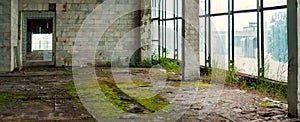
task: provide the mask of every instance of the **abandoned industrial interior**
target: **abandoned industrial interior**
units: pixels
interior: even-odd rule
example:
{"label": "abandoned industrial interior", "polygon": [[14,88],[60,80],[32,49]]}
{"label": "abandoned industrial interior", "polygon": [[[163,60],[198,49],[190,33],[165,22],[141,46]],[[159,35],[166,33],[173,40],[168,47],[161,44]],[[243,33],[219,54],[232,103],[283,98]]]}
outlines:
{"label": "abandoned industrial interior", "polygon": [[0,121],[6,122],[25,121],[68,121],[90,122],[99,121],[108,122],[112,121],[131,122],[149,121],[162,122],[168,121],[185,122],[211,121],[222,122],[232,122],[249,121],[253,122],[268,121],[299,121],[300,108],[299,104],[300,96],[300,37],[299,0],[0,0]]}

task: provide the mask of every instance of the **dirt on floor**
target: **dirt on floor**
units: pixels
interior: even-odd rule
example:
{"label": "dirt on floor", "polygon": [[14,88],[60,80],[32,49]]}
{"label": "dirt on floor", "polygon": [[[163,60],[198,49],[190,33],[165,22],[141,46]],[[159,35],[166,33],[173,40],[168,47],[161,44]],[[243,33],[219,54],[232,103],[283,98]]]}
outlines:
{"label": "dirt on floor", "polygon": [[0,120],[5,122],[10,121],[52,121],[56,120],[57,121],[94,121],[94,120],[85,109],[81,104],[80,101],[76,95],[76,91],[73,84],[72,75],[67,73],[71,72],[65,69],[53,68],[34,68],[32,69],[27,69],[21,72],[17,72],[8,74],[0,74]]}
{"label": "dirt on floor", "polygon": [[[180,82],[180,73],[171,72],[169,73],[159,69],[158,70],[139,68],[127,70],[121,69],[116,69],[113,71],[118,73],[119,78],[129,76],[134,82],[118,82],[123,85],[117,85],[117,82],[112,82],[115,78],[109,68],[94,68],[101,88],[112,91],[105,93],[113,104],[123,110],[132,113],[129,117],[117,117],[126,121],[139,121],[139,114],[147,114],[162,110],[166,103],[172,103],[187,104],[180,101],[190,101],[188,110],[176,121],[181,122],[216,121],[218,122],[261,121],[295,121],[298,119],[291,119],[287,117],[287,104],[271,98],[266,95],[243,90],[233,87],[222,85],[207,84],[202,81]],[[7,74],[0,74],[0,121],[6,122],[11,121],[73,121],[92,122],[97,120],[85,109],[78,97],[74,82],[71,68],[40,68],[28,68],[20,72],[16,72]],[[157,92],[157,90],[161,90],[159,95],[154,98],[144,99],[137,99],[133,94],[138,96],[149,95],[153,92]],[[168,121],[167,119],[157,116],[157,118],[151,118],[151,121]],[[142,93],[136,93],[131,90],[139,87]],[[192,88],[198,88],[197,93],[193,90],[189,91]],[[164,86],[163,91],[160,87],[151,88],[155,86]],[[183,92],[174,92],[180,88]],[[186,97],[190,95],[195,95],[192,97]],[[175,108],[168,110],[175,111]],[[154,83],[153,81],[163,81]]]}

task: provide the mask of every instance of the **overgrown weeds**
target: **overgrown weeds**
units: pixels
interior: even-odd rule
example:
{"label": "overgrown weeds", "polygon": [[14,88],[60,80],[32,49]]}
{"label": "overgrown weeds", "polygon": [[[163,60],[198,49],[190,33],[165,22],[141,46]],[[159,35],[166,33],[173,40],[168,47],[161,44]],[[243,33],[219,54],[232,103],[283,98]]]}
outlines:
{"label": "overgrown weeds", "polygon": [[[243,89],[259,93],[265,94],[271,97],[282,101],[285,102],[287,101],[287,83],[280,81],[274,81],[266,78],[260,77],[253,77],[241,74],[242,73],[238,73],[237,68],[233,66],[227,71],[225,82],[225,83],[230,86],[236,86],[242,89]],[[216,68],[211,68],[209,71],[209,75],[205,76],[208,78],[206,79],[216,78],[220,77],[220,73],[225,70],[220,69]]]}
{"label": "overgrown weeds", "polygon": [[176,59],[167,58],[168,53],[164,53],[161,57],[158,56],[157,51],[154,51],[151,56],[152,57],[139,62],[135,62],[134,60],[130,60],[129,66],[132,67],[149,68],[156,66],[158,66],[158,65],[170,72],[180,72],[181,70],[180,62]]}
{"label": "overgrown weeds", "polygon": [[231,68],[228,72],[226,78],[226,83],[229,85],[235,85],[243,89],[256,92],[265,94],[269,96],[280,100],[284,102],[288,101],[287,100],[287,85],[285,82],[275,81],[270,80],[265,78],[260,77],[260,78],[253,77],[251,78],[247,76],[238,75],[236,68]]}

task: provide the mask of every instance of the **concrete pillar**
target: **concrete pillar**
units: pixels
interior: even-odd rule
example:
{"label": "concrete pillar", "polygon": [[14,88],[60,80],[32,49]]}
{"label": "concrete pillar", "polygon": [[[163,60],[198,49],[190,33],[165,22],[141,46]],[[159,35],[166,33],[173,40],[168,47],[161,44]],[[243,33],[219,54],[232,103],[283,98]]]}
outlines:
{"label": "concrete pillar", "polygon": [[151,0],[141,0],[141,23],[140,27],[141,33],[141,58],[142,62],[144,60],[151,59],[152,52],[151,47],[152,43],[151,38]]}
{"label": "concrete pillar", "polygon": [[298,117],[299,113],[298,102],[299,104],[299,90],[300,72],[299,64],[300,64],[299,48],[300,42],[299,44],[300,39],[298,35],[300,31],[299,30],[299,24],[300,22],[298,16],[299,18],[299,8],[296,7],[299,6],[299,0],[297,4],[297,0],[288,0],[288,49],[289,60],[288,73],[288,113],[289,117]]}
{"label": "concrete pillar", "polygon": [[18,45],[18,0],[1,0],[0,3],[0,72],[12,72],[15,67],[15,62],[14,47]]}
{"label": "concrete pillar", "polygon": [[185,81],[194,80],[198,80],[200,79],[200,75],[199,50],[199,5],[199,0],[183,0],[183,45],[182,43],[183,51],[183,68],[182,79]]}

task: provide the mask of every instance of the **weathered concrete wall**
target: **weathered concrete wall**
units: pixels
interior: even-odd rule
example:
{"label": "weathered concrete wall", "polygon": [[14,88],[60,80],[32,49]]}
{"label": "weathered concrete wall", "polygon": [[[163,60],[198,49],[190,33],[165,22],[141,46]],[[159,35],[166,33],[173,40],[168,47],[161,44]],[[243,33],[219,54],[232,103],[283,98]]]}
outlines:
{"label": "weathered concrete wall", "polygon": [[[56,47],[55,51],[56,55],[56,66],[72,66],[72,57],[73,49],[78,31],[79,31],[83,23],[91,12],[104,2],[104,0],[20,0],[20,11],[48,11],[49,7],[48,3],[56,3]],[[115,47],[119,40],[122,36],[138,26],[140,21],[139,20],[140,12],[132,12],[125,15],[116,20],[111,20],[105,18],[107,17],[99,17],[94,18],[91,22],[91,26],[101,24],[110,23],[113,21],[113,23],[100,40],[99,38],[97,53],[95,54],[96,58],[96,65],[105,65],[110,62],[112,53],[116,52]],[[124,48],[120,48],[120,52],[124,52],[128,51],[135,50],[136,46],[139,46],[139,33],[133,33],[132,37],[126,37],[130,40]],[[127,8],[122,8],[122,4],[125,4],[130,7],[135,7],[140,5],[140,1],[136,0],[131,0],[127,1],[121,0],[116,0],[115,5],[119,7],[114,9],[121,11]],[[108,12],[106,16],[112,16],[118,14],[118,12]],[[90,53],[88,52],[82,52],[85,53]]]}
{"label": "weathered concrete wall", "polygon": [[1,11],[0,12],[1,13],[0,18],[0,41],[0,58],[1,56],[0,65],[0,71],[3,72],[9,72],[11,69],[11,64],[12,50],[11,39],[10,34],[11,36],[11,30],[10,26],[11,20],[11,4],[10,0],[5,0],[0,2],[1,3],[0,8]]}
{"label": "weathered concrete wall", "polygon": [[141,60],[148,60],[146,59],[151,58],[152,51],[151,48],[151,42],[152,44],[151,37],[151,0],[141,0],[141,33]]}
{"label": "weathered concrete wall", "polygon": [[[56,61],[56,66],[71,66],[72,55],[72,49],[74,42],[76,38],[76,35],[87,15],[96,7],[100,4],[98,1],[94,0],[87,0],[83,1],[79,0],[71,0],[73,1],[67,0],[20,0],[20,11],[48,11],[49,9],[49,3],[56,3],[56,41],[55,45],[56,49],[55,50],[56,56],[55,63]],[[26,43],[25,39],[22,43]]]}
{"label": "weathered concrete wall", "polygon": [[17,46],[18,44],[18,16],[19,18],[18,14],[19,16],[18,11],[18,0],[11,0],[11,38],[13,46]]}
{"label": "weathered concrete wall", "polygon": [[[95,18],[96,24],[100,28],[108,27],[108,28],[103,35],[98,45],[96,60],[96,65],[106,65],[111,63],[108,63],[112,60],[118,61],[115,63],[121,63],[113,65],[128,65],[130,59],[136,61],[140,60],[139,59],[140,36],[140,31],[139,27],[140,23],[140,11],[130,11],[133,10],[139,10],[140,6],[140,0],[128,0],[130,1],[125,1],[113,4],[112,6],[115,6],[119,7],[107,14],[107,16],[111,16],[113,18],[119,16],[116,20],[110,19],[104,17],[99,16]],[[117,15],[124,11],[128,11],[130,12],[123,15]],[[97,23],[97,20],[104,23]],[[108,24],[113,23],[110,25]]]}
{"label": "weathered concrete wall", "polygon": [[18,36],[17,37],[18,29],[18,4],[18,0],[1,0],[0,3],[0,58],[0,72],[8,72],[12,71],[15,67],[14,62],[15,64],[14,55],[14,46],[17,46]]}
{"label": "weathered concrete wall", "polygon": [[12,61],[11,59],[12,68],[16,68],[17,66],[17,60],[18,58],[15,56],[19,56],[19,58],[20,60],[20,56],[19,54],[15,54],[14,48],[17,48],[19,43],[18,32],[18,24],[19,20],[18,22],[19,17],[18,4],[18,0],[11,0],[11,37],[12,47],[13,45],[12,50]]}
{"label": "weathered concrete wall", "polygon": [[196,80],[200,79],[200,75],[199,50],[199,17],[194,15],[199,15],[199,0],[185,0],[183,4],[183,17],[184,21],[183,28],[183,38],[184,36],[183,45],[183,80],[187,81],[190,80]]}

